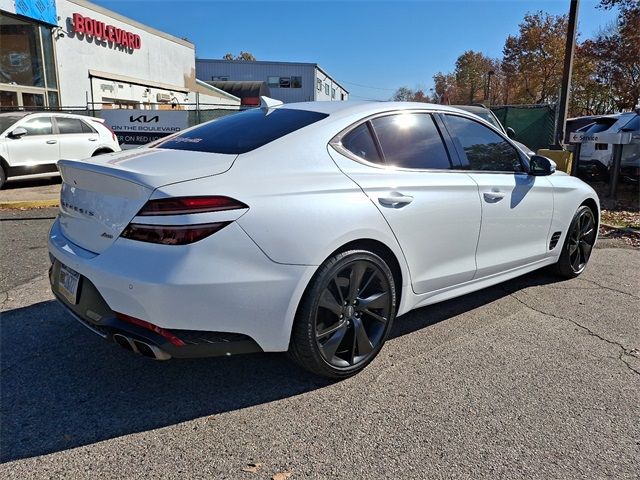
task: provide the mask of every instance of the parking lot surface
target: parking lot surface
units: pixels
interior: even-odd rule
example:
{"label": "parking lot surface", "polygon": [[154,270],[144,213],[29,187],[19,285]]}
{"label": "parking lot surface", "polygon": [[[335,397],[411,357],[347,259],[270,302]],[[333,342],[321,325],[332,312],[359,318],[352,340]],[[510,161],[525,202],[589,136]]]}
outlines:
{"label": "parking lot surface", "polygon": [[382,353],[362,374],[337,384],[314,377],[290,364],[283,355],[265,354],[212,359],[157,362],[130,353],[93,335],[65,314],[52,299],[47,282],[46,231],[56,213],[52,209],[26,212],[0,212],[2,256],[0,339],[0,478],[164,478],[168,477],[258,479],[291,473],[291,478],[638,478],[640,457],[640,252],[617,241],[605,241],[595,250],[586,273],[577,280],[559,282],[544,270],[470,295],[418,310],[399,318]]}

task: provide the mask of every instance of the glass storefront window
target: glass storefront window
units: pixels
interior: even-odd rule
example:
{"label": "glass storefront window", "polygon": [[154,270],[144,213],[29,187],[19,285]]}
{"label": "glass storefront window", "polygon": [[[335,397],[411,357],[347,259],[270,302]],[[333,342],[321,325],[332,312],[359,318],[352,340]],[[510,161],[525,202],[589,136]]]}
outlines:
{"label": "glass storefront window", "polygon": [[42,94],[30,93],[22,92],[23,107],[44,107],[44,95]]}
{"label": "glass storefront window", "polygon": [[39,30],[36,24],[26,22],[16,18],[0,14],[0,36],[2,40],[0,44],[0,82],[35,87],[45,87],[43,72],[43,58],[40,41]]}
{"label": "glass storefront window", "polygon": [[54,91],[48,91],[48,103],[49,107],[59,107],[58,93]]}
{"label": "glass storefront window", "polygon": [[0,91],[0,107],[18,107],[18,97],[16,92],[4,91]]}
{"label": "glass storefront window", "polygon": [[43,54],[45,66],[46,86],[48,89],[57,88],[57,83],[55,61],[53,46],[53,42],[51,29],[40,25],[40,31],[42,40]]}

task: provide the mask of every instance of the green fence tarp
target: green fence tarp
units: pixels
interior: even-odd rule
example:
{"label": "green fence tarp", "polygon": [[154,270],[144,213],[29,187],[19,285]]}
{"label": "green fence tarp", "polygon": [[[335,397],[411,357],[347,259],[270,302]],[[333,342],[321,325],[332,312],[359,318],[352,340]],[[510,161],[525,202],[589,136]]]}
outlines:
{"label": "green fence tarp", "polygon": [[516,133],[515,140],[519,141],[535,151],[541,148],[548,148],[553,143],[555,122],[555,105],[508,105],[506,106],[492,106],[491,109],[496,116],[504,126],[513,128]]}

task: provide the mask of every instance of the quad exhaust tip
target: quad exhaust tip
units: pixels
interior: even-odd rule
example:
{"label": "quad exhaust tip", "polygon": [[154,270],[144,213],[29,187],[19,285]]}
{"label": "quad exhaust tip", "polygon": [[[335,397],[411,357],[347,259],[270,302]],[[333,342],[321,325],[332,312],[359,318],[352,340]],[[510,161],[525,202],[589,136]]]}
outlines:
{"label": "quad exhaust tip", "polygon": [[120,346],[129,351],[157,360],[167,360],[171,358],[169,354],[158,347],[139,340],[130,338],[130,337],[118,333],[113,335],[113,340]]}

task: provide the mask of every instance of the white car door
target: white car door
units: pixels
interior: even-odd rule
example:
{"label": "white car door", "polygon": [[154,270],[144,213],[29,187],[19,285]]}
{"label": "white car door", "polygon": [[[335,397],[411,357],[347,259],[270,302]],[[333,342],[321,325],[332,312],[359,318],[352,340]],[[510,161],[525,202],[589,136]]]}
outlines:
{"label": "white car door", "polygon": [[79,119],[70,117],[56,116],[55,121],[57,125],[59,134],[58,138],[60,145],[60,158],[65,159],[82,159],[90,157],[94,153],[98,146],[99,134],[92,128]]}
{"label": "white car door", "polygon": [[9,135],[6,136],[6,144],[9,157],[8,161],[12,171],[11,175],[26,175],[56,170],[56,163],[59,158],[59,144],[53,128],[51,117],[45,116],[37,116],[17,123],[14,128],[23,127],[28,133],[18,138],[13,138]]}
{"label": "white car door", "polygon": [[539,261],[548,255],[548,242],[554,205],[553,187],[547,178],[527,174],[522,163],[522,158],[515,147],[501,135],[484,125],[469,118],[452,114],[442,115],[464,168],[478,185],[482,211],[482,223],[476,255],[477,269],[476,279]]}
{"label": "white car door", "polygon": [[340,169],[357,183],[381,212],[396,236],[408,263],[414,293],[427,293],[471,280],[476,272],[475,254],[480,227],[481,208],[476,184],[467,174],[453,170],[449,154],[432,116],[427,113],[396,113],[375,117],[333,140],[330,152]]}

